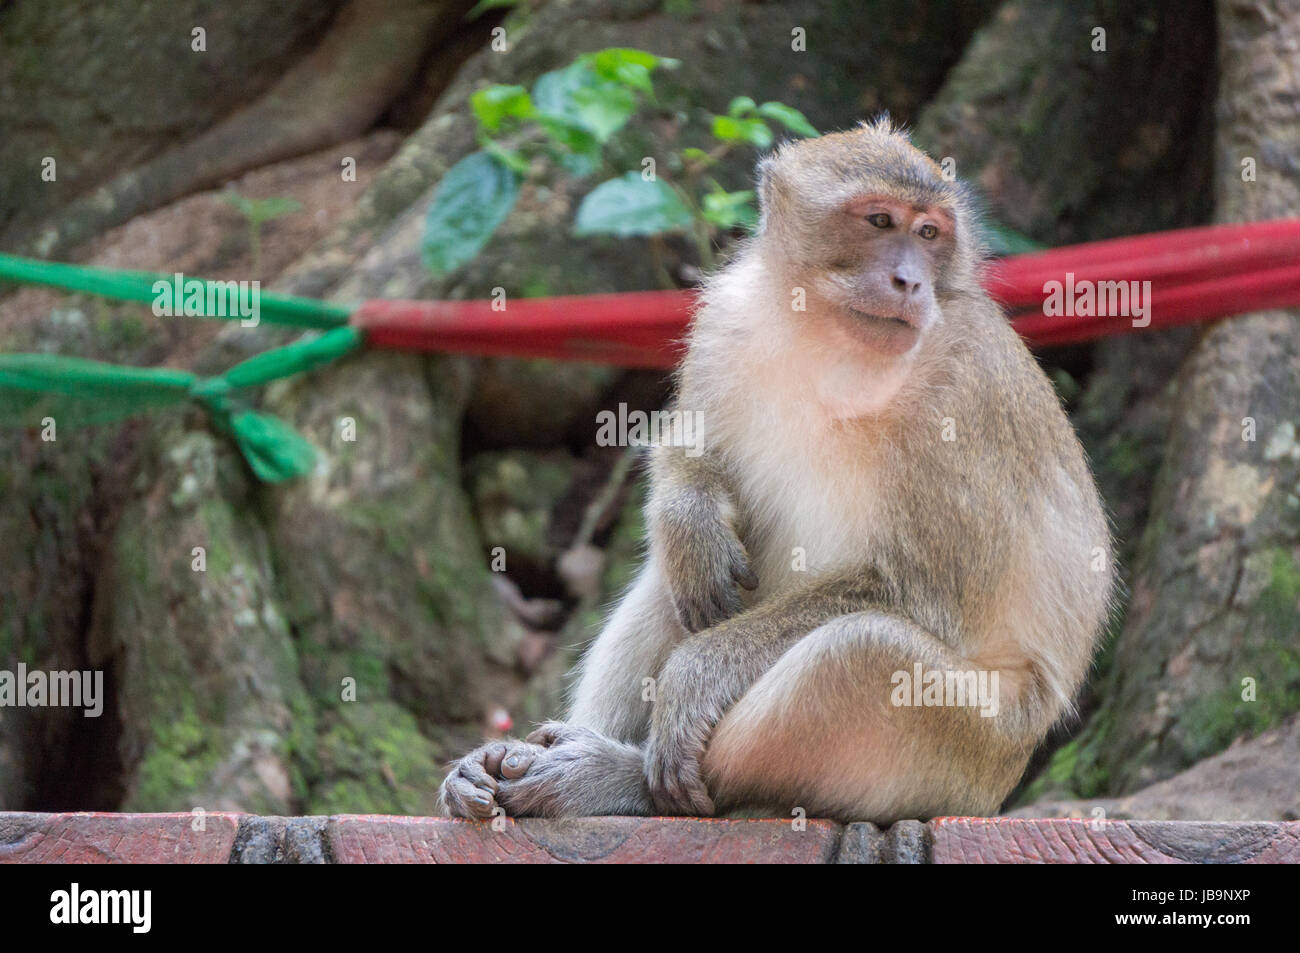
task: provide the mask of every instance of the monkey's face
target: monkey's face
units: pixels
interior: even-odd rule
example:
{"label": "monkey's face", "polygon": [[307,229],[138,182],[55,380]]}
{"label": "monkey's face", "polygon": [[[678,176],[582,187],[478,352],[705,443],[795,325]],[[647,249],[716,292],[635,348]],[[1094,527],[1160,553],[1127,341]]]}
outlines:
{"label": "monkey's face", "polygon": [[953,214],[943,206],[910,202],[884,191],[853,196],[832,212],[824,224],[828,257],[822,268],[813,263],[814,291],[839,326],[864,346],[891,356],[910,352],[940,317],[935,294],[936,276],[950,254],[953,232]]}
{"label": "monkey's face", "polygon": [[967,284],[974,255],[969,237],[963,236],[969,209],[963,188],[945,178],[939,166],[885,120],[850,131],[788,144],[760,163],[761,239],[770,263],[794,286],[807,290],[806,331],[818,335],[832,325],[831,344],[854,347],[877,356],[895,357],[912,353],[943,318],[939,303]]}

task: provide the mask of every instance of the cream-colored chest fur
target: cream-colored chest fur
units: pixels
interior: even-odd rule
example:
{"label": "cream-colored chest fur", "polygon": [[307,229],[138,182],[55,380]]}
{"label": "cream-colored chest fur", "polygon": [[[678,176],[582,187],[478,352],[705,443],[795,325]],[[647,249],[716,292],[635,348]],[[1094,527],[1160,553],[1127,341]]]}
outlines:
{"label": "cream-colored chest fur", "polygon": [[[788,366],[774,368],[757,392],[752,386],[734,394],[717,393],[718,401],[710,416],[718,425],[710,440],[733,465],[728,468],[739,477],[738,495],[744,521],[743,532],[760,585],[752,597],[756,601],[830,571],[861,564],[886,528],[881,488],[889,473],[888,455],[870,449],[852,420],[837,419],[826,398]],[[871,385],[859,379],[859,389],[866,391]]]}
{"label": "cream-colored chest fur", "polygon": [[753,602],[827,572],[861,563],[888,528],[881,500],[892,471],[889,447],[867,441],[860,423],[887,410],[912,372],[908,357],[873,364],[834,322],[809,312],[794,314],[786,310],[787,291],[771,286],[772,276],[752,257],[737,263],[711,291],[712,305],[698,320],[688,361],[690,388],[682,394],[682,408],[702,410],[706,451],[719,454],[738,481],[744,538],[761,585],[749,598]]}

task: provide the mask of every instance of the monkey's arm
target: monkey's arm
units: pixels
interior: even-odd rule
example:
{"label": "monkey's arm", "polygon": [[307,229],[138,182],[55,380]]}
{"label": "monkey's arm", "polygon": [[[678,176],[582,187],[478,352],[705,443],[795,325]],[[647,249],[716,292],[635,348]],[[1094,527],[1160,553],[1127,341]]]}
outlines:
{"label": "monkey's arm", "polygon": [[730,481],[720,462],[704,454],[692,456],[687,448],[665,444],[656,447],[652,457],[651,492],[647,507],[647,519],[651,545],[662,565],[676,614],[687,631],[700,632],[738,613],[743,607],[736,585],[752,590],[759,584],[739,535],[739,505]]}

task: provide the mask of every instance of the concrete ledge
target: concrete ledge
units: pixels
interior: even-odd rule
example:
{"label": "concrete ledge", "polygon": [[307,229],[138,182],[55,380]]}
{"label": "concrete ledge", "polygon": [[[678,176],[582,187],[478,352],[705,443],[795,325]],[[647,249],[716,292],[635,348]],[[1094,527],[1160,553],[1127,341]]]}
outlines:
{"label": "concrete ledge", "polygon": [[811,820],[797,828],[787,819],[598,818],[480,822],[436,818],[364,815],[289,818],[231,814],[0,813],[0,863],[854,863],[937,864],[970,863],[1300,863],[1300,823],[1233,823],[948,818],[927,822],[901,821],[884,832],[870,824]]}
{"label": "concrete ledge", "polygon": [[1095,821],[1070,819],[942,818],[930,823],[932,862],[941,864],[984,863],[1146,864],[1207,863],[1300,863],[1300,822]]}
{"label": "concrete ledge", "polygon": [[331,859],[340,863],[400,862],[611,863],[646,862],[705,863],[827,863],[834,860],[841,836],[840,826],[826,821],[808,821],[804,830],[795,831],[787,820],[650,819],[618,817],[569,820],[527,819],[493,828],[489,823],[438,819],[371,816],[332,817],[325,834]]}
{"label": "concrete ledge", "polygon": [[69,813],[64,814],[0,813],[0,863],[226,863],[231,858],[242,816],[235,814],[137,814]]}

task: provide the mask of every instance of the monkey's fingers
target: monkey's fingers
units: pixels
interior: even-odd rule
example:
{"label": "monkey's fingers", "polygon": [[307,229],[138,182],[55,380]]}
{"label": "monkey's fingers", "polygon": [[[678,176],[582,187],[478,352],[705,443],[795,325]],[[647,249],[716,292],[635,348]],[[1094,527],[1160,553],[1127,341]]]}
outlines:
{"label": "monkey's fingers", "polygon": [[648,780],[652,799],[658,812],[666,816],[713,816],[714,805],[701,778],[698,767],[690,760],[675,766],[662,764],[652,767]]}
{"label": "monkey's fingers", "polygon": [[759,579],[750,564],[747,552],[740,546],[739,558],[733,558],[731,573],[733,579],[743,588],[751,591],[757,588],[759,584]]}
{"label": "monkey's fingers", "polygon": [[697,772],[693,771],[686,776],[679,779],[678,788],[678,800],[683,806],[681,813],[691,816],[712,816],[714,812],[714,805],[704,785]]}
{"label": "monkey's fingers", "polygon": [[672,785],[651,792],[656,811],[662,816],[707,817],[714,815],[714,807],[711,799],[703,789],[693,789],[685,785]]}
{"label": "monkey's fingers", "polygon": [[715,584],[706,589],[699,589],[689,592],[673,592],[673,605],[680,622],[689,632],[697,633],[714,626],[737,614],[744,608],[735,585],[729,577],[718,577]]}

